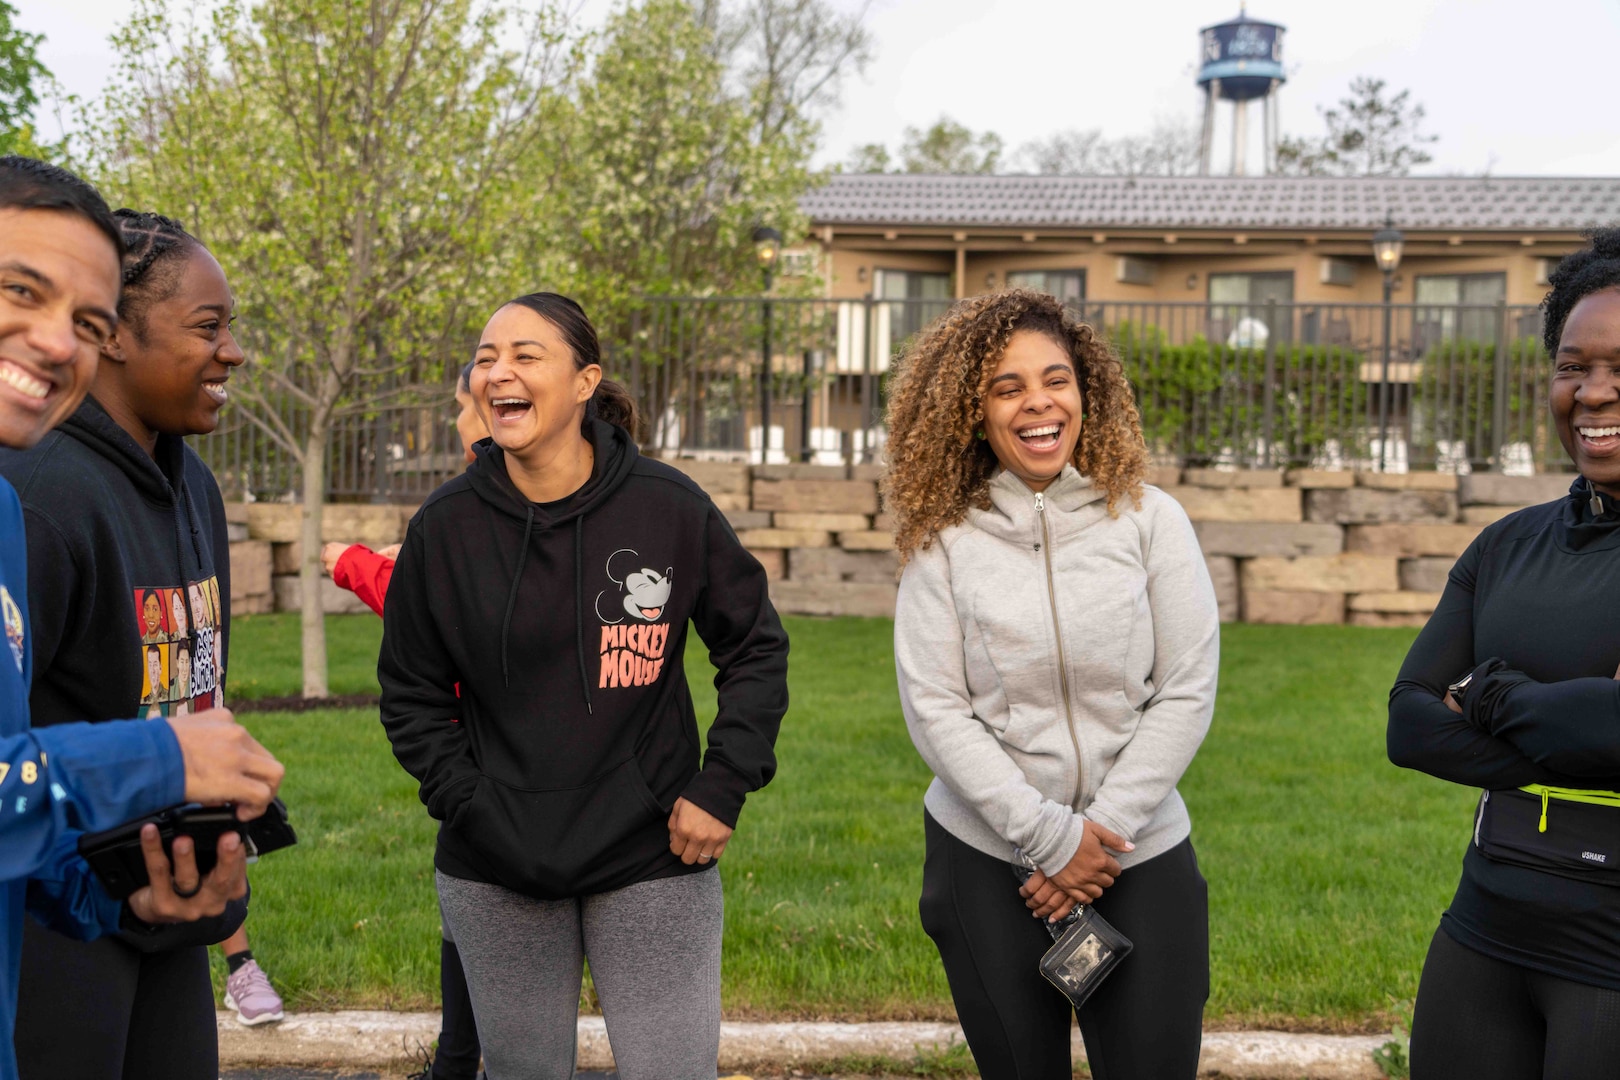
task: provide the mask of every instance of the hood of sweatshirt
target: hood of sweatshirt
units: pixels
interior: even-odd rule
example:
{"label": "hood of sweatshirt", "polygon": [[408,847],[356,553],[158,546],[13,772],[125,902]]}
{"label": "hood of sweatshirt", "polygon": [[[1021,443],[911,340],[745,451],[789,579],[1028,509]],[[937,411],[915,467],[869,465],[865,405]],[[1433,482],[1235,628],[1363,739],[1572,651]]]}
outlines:
{"label": "hood of sweatshirt", "polygon": [[475,444],[475,459],[465,473],[471,488],[481,501],[524,525],[517,562],[510,579],[502,626],[500,651],[503,680],[509,684],[511,623],[518,601],[531,538],[535,532],[572,526],[574,545],[574,578],[576,617],[576,652],[582,692],[588,713],[593,712],[587,667],[583,613],[584,609],[583,524],[585,517],[609,499],[632,473],[639,451],[626,430],[598,419],[591,419],[589,435],[594,457],[590,477],[582,487],[562,500],[541,504],[530,501],[509,478],[504,450],[489,438]]}
{"label": "hood of sweatshirt", "polygon": [[[999,539],[1021,543],[1038,534],[1040,527],[1036,509],[1036,494],[1015,473],[999,468],[989,484],[991,508],[987,510],[971,509],[966,517],[973,526]],[[1043,503],[1065,513],[1072,513],[1087,505],[1105,500],[1107,494],[1095,486],[1071,464],[1065,468],[1040,495]]]}
{"label": "hood of sweatshirt", "polygon": [[171,507],[173,511],[178,564],[187,576],[201,575],[204,560],[201,537],[202,527],[184,481],[186,448],[182,437],[160,433],[152,454],[148,454],[93,396],[87,396],[84,403],[60,425],[64,433],[91,448],[126,477],[145,500],[155,505]]}

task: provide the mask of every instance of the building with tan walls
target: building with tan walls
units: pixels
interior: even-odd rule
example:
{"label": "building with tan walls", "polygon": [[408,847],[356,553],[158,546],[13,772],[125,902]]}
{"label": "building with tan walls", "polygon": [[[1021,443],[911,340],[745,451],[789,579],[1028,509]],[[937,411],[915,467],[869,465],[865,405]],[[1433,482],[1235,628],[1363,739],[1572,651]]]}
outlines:
{"label": "building with tan walls", "polygon": [[836,175],[801,201],[812,223],[810,244],[829,299],[959,298],[1022,283],[1045,287],[1066,299],[1118,302],[1308,303],[1345,304],[1382,302],[1382,278],[1372,256],[1371,236],[1389,220],[1405,235],[1404,252],[1393,299],[1396,304],[1536,304],[1545,292],[1546,273],[1559,258],[1579,248],[1586,229],[1620,223],[1620,178],[1511,178],[1123,177],[887,174]]}

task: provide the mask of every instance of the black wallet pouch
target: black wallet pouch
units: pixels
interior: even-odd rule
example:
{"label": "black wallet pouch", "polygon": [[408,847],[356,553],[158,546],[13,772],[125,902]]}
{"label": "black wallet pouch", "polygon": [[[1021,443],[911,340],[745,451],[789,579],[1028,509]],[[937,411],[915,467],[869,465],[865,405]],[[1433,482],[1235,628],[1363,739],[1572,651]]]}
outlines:
{"label": "black wallet pouch", "polygon": [[[1043,956],[1039,964],[1040,973],[1070,1000],[1077,1011],[1102,982],[1133,948],[1132,942],[1111,925],[1089,905],[1076,905],[1062,921],[1044,923],[1056,943]],[[1021,884],[1031,876],[1031,869],[1013,863],[1014,874]]]}
{"label": "black wallet pouch", "polygon": [[1482,854],[1494,861],[1525,867],[1573,879],[1620,887],[1620,805],[1597,804],[1515,789],[1482,792],[1476,821],[1475,842]]}
{"label": "black wallet pouch", "polygon": [[246,823],[236,820],[233,806],[205,807],[194,804],[179,805],[105,831],[79,836],[77,850],[97,875],[110,898],[121,901],[149,883],[144,856],[140,847],[140,830],[148,823],[156,825],[166,854],[172,859],[173,840],[181,835],[193,838],[195,861],[200,874],[206,876],[217,863],[217,841],[228,832],[236,832],[243,839],[250,864],[263,854],[296,844],[297,837],[289,823],[285,804],[277,797],[262,816]]}

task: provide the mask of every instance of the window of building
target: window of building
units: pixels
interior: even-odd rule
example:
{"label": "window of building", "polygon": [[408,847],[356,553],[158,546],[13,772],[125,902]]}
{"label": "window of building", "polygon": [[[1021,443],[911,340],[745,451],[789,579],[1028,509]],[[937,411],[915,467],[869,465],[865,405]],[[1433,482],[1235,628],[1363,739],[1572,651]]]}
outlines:
{"label": "window of building", "polygon": [[1085,298],[1086,278],[1084,269],[1074,270],[1053,270],[1011,271],[1006,274],[1006,284],[1008,288],[1024,288],[1047,293],[1069,306],[1078,310]]}
{"label": "window of building", "polygon": [[889,305],[889,336],[894,347],[898,347],[947,310],[954,297],[951,274],[945,273],[877,269],[874,275],[874,298],[897,302]]}
{"label": "window of building", "polygon": [[[1211,327],[1210,339],[1232,347],[1261,348],[1274,336],[1281,341],[1292,340],[1294,277],[1292,271],[1254,273],[1215,273],[1208,276]],[[1287,305],[1285,310],[1276,312],[1274,318],[1268,318],[1267,304]],[[1273,320],[1278,326],[1268,325]]]}
{"label": "window of building", "polygon": [[1455,341],[1493,341],[1497,333],[1495,305],[1505,301],[1506,273],[1426,275],[1416,277],[1414,298],[1417,306],[1415,317],[1420,348],[1437,343]]}

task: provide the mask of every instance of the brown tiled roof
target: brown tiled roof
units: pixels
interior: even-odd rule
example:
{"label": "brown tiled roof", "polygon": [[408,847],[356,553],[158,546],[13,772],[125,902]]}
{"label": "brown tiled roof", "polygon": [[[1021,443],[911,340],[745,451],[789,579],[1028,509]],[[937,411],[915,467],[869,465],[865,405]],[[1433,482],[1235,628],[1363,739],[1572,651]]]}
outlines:
{"label": "brown tiled roof", "polygon": [[816,225],[1033,228],[1328,229],[1374,229],[1390,214],[1401,229],[1516,230],[1569,231],[1620,223],[1620,178],[1518,177],[1511,178],[1119,177],[995,175],[839,174],[801,199],[801,206]]}

